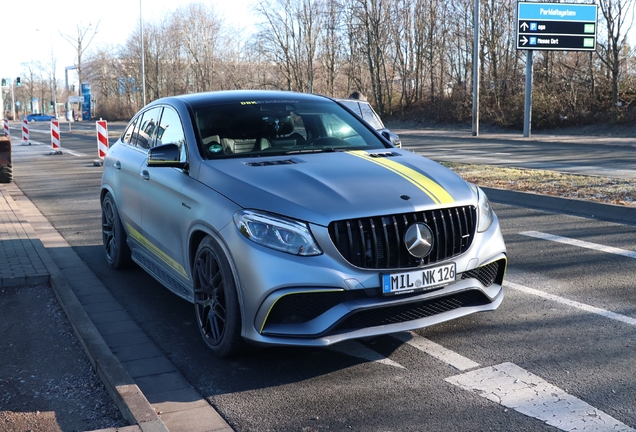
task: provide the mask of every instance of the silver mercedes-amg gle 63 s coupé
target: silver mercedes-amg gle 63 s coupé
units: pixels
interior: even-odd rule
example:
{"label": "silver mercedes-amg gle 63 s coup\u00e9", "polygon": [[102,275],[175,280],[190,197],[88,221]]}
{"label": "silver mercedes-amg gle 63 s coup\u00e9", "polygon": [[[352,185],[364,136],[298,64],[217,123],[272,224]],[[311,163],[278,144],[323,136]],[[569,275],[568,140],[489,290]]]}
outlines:
{"label": "silver mercedes-amg gle 63 s coup\u00e9", "polygon": [[325,346],[346,340],[414,330],[499,306],[503,298],[502,285],[508,258],[498,221],[484,192],[444,167],[410,151],[397,147],[339,102],[323,96],[277,91],[226,91],[168,97],[154,101],[137,113],[105,156],[101,189],[103,245],[108,264],[117,270],[134,262],[175,294],[194,304],[195,319],[205,344],[219,357],[239,353],[246,343],[257,345]]}

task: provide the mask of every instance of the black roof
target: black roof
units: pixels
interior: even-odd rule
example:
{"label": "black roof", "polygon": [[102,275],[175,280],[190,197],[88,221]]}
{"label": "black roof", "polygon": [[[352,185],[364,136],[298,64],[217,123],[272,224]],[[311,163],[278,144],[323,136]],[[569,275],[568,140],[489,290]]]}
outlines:
{"label": "black roof", "polygon": [[321,100],[330,100],[328,98],[318,95],[286,91],[268,90],[228,90],[224,91],[219,91],[199,93],[187,94],[162,98],[155,101],[151,104],[171,103],[180,102],[194,107],[211,104],[239,102],[250,103],[257,103],[260,101],[266,101],[270,102],[275,101],[283,103],[287,102]]}

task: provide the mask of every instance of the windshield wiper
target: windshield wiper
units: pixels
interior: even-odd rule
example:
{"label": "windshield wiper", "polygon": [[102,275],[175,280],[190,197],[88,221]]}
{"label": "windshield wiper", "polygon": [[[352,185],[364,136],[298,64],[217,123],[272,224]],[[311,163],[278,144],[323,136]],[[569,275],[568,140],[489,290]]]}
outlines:
{"label": "windshield wiper", "polygon": [[342,149],[337,149],[330,147],[326,147],[322,148],[310,148],[295,150],[291,150],[286,152],[287,155],[292,154],[312,153],[331,152],[338,152],[345,151]]}

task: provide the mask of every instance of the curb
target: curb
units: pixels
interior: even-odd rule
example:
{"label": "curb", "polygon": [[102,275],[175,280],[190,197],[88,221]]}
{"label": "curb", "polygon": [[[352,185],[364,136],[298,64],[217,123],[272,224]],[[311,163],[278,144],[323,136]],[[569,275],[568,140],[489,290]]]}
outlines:
{"label": "curb", "polygon": [[[112,352],[95,326],[64,276],[48,252],[30,224],[23,225],[33,244],[35,251],[43,263],[50,275],[49,280],[51,286],[60,305],[64,311],[91,364],[126,421],[133,425],[130,431],[157,432],[170,432],[134,381],[126,371],[121,363]],[[11,196],[25,196],[15,184],[6,189]],[[16,209],[24,215],[20,208]]]}
{"label": "curb", "polygon": [[608,204],[575,199],[544,195],[527,192],[513,191],[501,189],[485,187],[481,187],[487,195],[490,200],[496,202],[504,204],[516,205],[566,214],[626,224],[636,224],[636,208],[612,204]]}

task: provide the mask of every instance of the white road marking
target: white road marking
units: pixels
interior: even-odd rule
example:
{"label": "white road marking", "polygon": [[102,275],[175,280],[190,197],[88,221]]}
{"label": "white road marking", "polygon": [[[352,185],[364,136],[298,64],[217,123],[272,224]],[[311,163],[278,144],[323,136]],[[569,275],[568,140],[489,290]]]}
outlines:
{"label": "white road marking", "polygon": [[60,151],[61,150],[65,153],[66,153],[79,157],[83,157],[88,155],[82,153],[73,151],[66,148],[60,147]]}
{"label": "white road marking", "polygon": [[505,282],[505,287],[511,288],[529,294],[537,296],[587,312],[595,314],[631,325],[636,326],[636,319],[630,317],[592,306],[571,300],[535,289],[511,282]]}
{"label": "white road marking", "polygon": [[484,368],[447,378],[446,381],[467,390],[528,416],[539,419],[549,425],[564,431],[610,431],[635,432],[633,429],[599,410],[569,394],[539,377],[511,363],[504,363]]}
{"label": "white road marking", "polygon": [[[83,157],[87,156],[86,154],[79,152],[74,151],[63,147],[60,147],[60,149],[63,153],[67,153],[77,157]],[[41,142],[37,141],[29,140],[30,144],[27,145],[48,146],[50,146],[50,143],[48,144]],[[53,151],[52,146],[51,147],[51,151]]]}
{"label": "white road marking", "polygon": [[589,242],[579,240],[535,231],[526,231],[518,233],[527,236],[561,243],[604,252],[623,256],[631,258],[636,258],[636,252],[622,249]]}
{"label": "white road marking", "polygon": [[436,358],[461,371],[472,369],[480,366],[479,364],[459,354],[414,333],[410,332],[406,333],[398,333],[391,336],[414,347],[419,350],[424,352],[435,358]]}
{"label": "white road marking", "polygon": [[328,349],[366,360],[404,369],[407,369],[398,363],[389,359],[359,342],[353,341],[346,341],[328,347]]}

